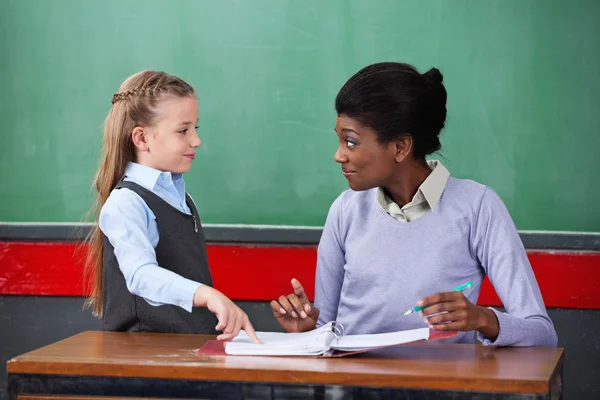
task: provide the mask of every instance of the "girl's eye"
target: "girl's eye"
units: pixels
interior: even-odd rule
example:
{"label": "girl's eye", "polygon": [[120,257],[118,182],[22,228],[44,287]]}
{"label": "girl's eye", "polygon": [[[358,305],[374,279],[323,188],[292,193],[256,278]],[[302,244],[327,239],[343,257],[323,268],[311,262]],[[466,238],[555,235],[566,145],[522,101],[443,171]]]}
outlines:
{"label": "girl's eye", "polygon": [[[186,134],[189,129],[187,128],[179,131],[178,132],[182,134]],[[197,130],[199,127],[200,126],[196,126],[193,128]]]}
{"label": "girl's eye", "polygon": [[356,144],[356,143],[350,140],[346,140],[347,147],[349,148],[353,148]]}

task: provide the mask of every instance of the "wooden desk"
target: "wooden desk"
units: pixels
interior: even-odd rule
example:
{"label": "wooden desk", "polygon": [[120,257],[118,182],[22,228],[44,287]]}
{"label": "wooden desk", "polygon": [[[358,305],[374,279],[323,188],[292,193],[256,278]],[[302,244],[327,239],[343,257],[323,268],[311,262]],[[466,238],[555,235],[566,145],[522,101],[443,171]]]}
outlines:
{"label": "wooden desk", "polygon": [[11,359],[7,364],[9,399],[52,399],[71,394],[70,399],[109,397],[204,398],[248,399],[253,398],[330,398],[334,399],[391,398],[480,399],[485,397],[519,399],[561,399],[563,348],[489,348],[477,345],[426,343],[411,344],[343,358],[262,357],[197,355],[197,350],[213,336],[135,333],[95,332],[89,331]]}

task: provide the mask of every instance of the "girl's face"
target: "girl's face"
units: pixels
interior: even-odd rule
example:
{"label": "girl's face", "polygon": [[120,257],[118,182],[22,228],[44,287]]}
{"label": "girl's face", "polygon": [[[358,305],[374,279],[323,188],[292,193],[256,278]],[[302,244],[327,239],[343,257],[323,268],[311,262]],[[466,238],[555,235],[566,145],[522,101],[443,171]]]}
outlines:
{"label": "girl's face", "polygon": [[177,174],[183,174],[190,169],[197,149],[200,145],[201,141],[196,131],[198,119],[198,103],[196,98],[192,96],[182,98],[172,97],[164,99],[160,105],[156,124],[148,129],[147,142],[147,151],[143,156],[143,164],[161,171],[166,171]]}
{"label": "girl's face", "polygon": [[382,146],[377,140],[375,131],[362,125],[357,121],[344,115],[337,116],[335,130],[339,139],[339,146],[334,156],[334,160],[341,164],[343,174],[347,178],[350,188],[356,191],[367,190],[376,187],[384,187],[393,175],[396,162],[397,147],[393,141]]}

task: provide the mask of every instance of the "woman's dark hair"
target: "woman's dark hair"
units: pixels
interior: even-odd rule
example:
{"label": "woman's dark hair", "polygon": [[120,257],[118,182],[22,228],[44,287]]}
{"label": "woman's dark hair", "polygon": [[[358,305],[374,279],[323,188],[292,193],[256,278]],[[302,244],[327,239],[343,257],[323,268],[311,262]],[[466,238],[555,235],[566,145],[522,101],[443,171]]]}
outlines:
{"label": "woman's dark hair", "polygon": [[345,115],[374,130],[380,143],[384,144],[403,136],[410,135],[413,139],[413,155],[419,159],[440,149],[441,145],[438,137],[445,124],[447,94],[443,83],[443,75],[434,67],[422,75],[412,65],[393,62],[383,62],[370,65],[360,70],[345,83],[336,97],[335,107],[338,115]]}

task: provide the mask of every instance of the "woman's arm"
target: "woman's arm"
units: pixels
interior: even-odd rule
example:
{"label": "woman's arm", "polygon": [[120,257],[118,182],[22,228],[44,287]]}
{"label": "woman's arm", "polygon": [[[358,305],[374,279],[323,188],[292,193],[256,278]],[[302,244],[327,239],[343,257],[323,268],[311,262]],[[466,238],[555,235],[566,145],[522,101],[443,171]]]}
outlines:
{"label": "woman's arm", "polygon": [[506,312],[492,310],[498,320],[499,330],[497,337],[485,337],[485,330],[480,329],[479,336],[485,345],[506,346],[557,346],[557,335],[545,308],[541,294],[519,234],[505,205],[493,190],[487,189],[482,197],[478,218],[472,239],[474,251],[506,309]]}
{"label": "woman's arm", "polygon": [[318,254],[315,287],[315,305],[320,311],[317,326],[320,326],[332,321],[336,320],[342,285],[344,277],[345,256],[343,243],[345,232],[342,216],[344,194],[336,199],[330,208],[318,248]]}

